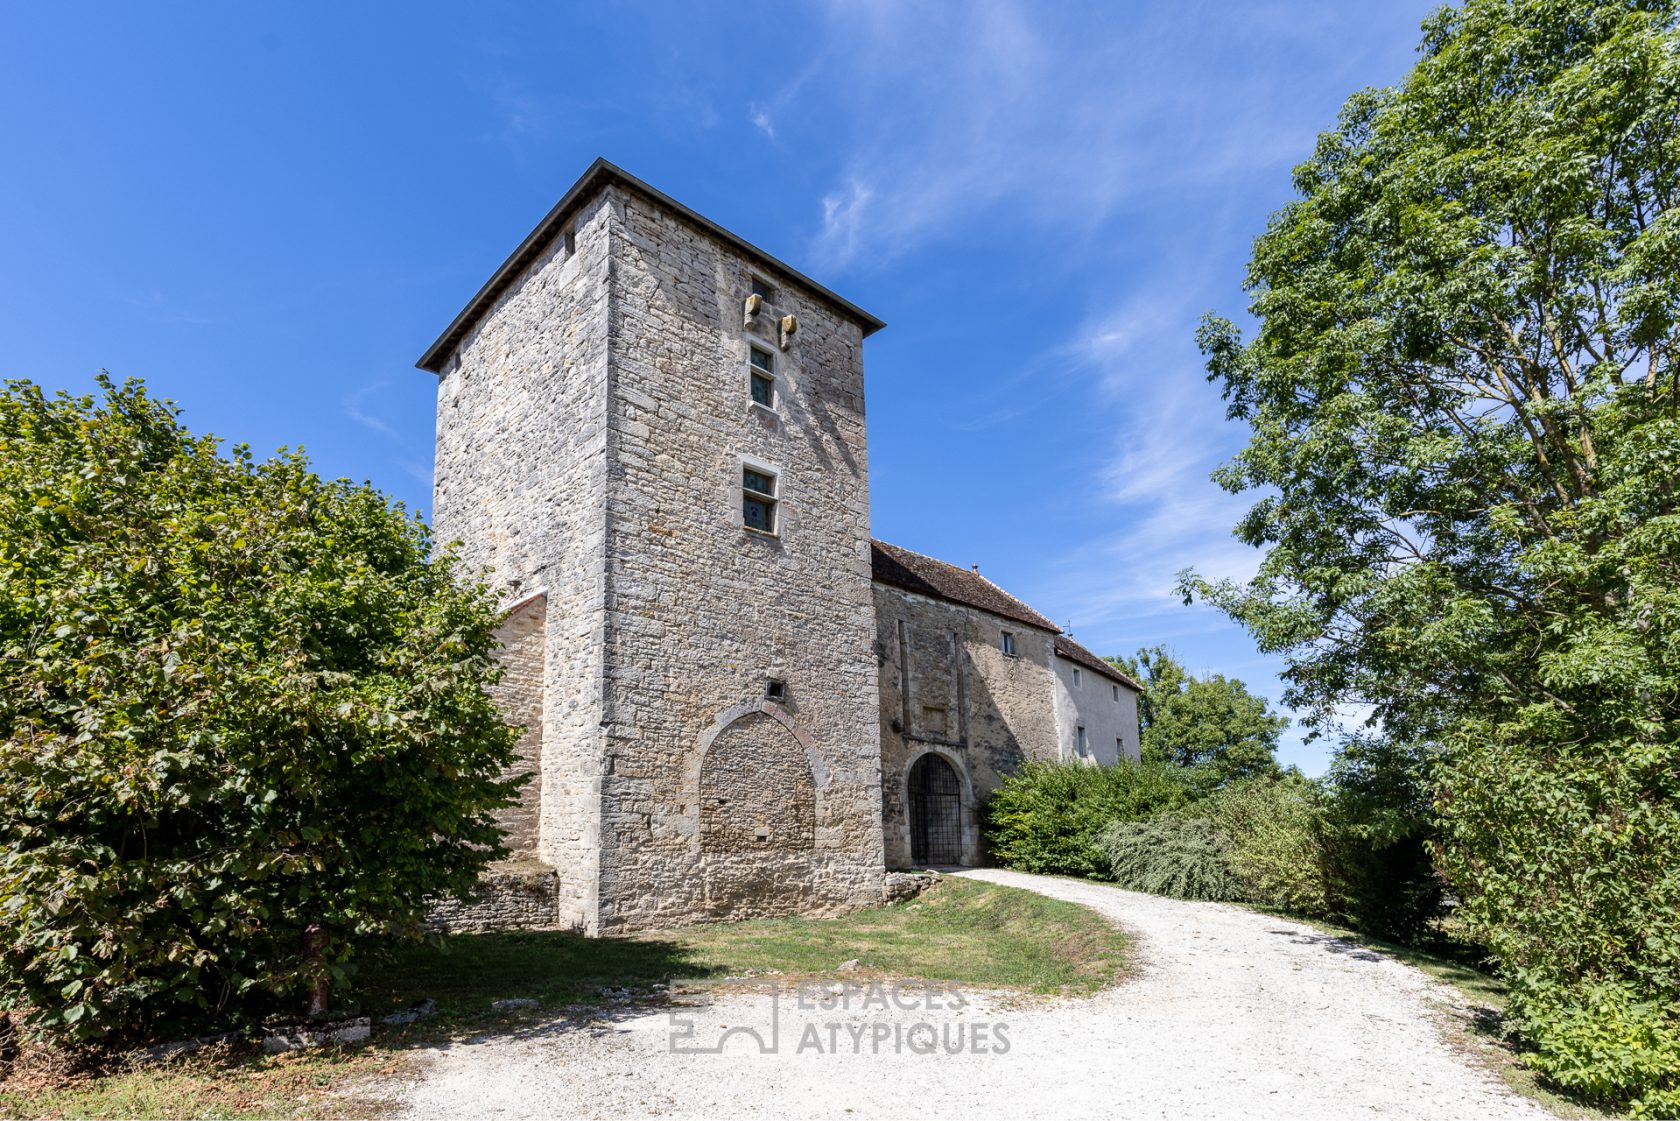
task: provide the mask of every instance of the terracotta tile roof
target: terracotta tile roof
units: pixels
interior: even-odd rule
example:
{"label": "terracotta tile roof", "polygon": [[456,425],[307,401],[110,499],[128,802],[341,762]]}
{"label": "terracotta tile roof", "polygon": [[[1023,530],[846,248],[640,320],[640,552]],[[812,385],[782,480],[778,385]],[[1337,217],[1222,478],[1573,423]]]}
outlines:
{"label": "terracotta tile roof", "polygon": [[1129,676],[1068,636],[1059,634],[1055,639],[1054,646],[1057,655],[1091,669],[1133,690],[1142,693],[1142,687]]}
{"label": "terracotta tile roof", "polygon": [[877,581],[924,595],[974,607],[1011,620],[1053,632],[1060,632],[1060,627],[976,572],[876,540],[872,542],[873,577]]}

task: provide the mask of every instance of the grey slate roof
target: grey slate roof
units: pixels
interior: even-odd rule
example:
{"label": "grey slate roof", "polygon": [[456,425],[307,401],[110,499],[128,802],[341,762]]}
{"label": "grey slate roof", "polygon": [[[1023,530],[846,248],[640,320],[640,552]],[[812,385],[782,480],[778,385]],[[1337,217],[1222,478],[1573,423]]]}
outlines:
{"label": "grey slate roof", "polygon": [[886,324],[768,253],[704,217],[603,158],[597,158],[497,270],[417,362],[417,368],[440,374],[446,360],[461,340],[532,261],[536,259],[562,231],[572,215],[610,183],[635,191],[705,232],[727,243],[768,271],[805,288],[844,311],[862,326],[865,338]]}
{"label": "grey slate roof", "polygon": [[1134,679],[1066,635],[1058,635],[1055,639],[1055,651],[1058,656],[1077,663],[1135,691],[1142,693],[1142,688]]}

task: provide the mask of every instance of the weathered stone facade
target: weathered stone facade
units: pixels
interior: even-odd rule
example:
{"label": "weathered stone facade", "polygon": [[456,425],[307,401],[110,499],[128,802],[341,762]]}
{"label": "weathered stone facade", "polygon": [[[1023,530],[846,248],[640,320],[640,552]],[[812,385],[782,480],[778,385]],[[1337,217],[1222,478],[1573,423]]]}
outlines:
{"label": "weathered stone facade", "polygon": [[[937,754],[955,770],[961,787],[961,865],[981,864],[984,858],[977,813],[986,796],[1025,760],[1057,758],[1057,730],[1052,688],[1053,631],[997,616],[984,610],[878,583],[875,588],[879,633],[877,651],[881,686],[880,728],[885,852],[889,868],[918,865],[912,850],[909,786],[913,764],[924,754]],[[1002,635],[1012,635],[1014,654],[1003,653]]]}
{"label": "weathered stone facade", "polygon": [[[557,869],[559,922],[592,932],[672,924],[710,917],[843,910],[881,898],[880,805],[861,342],[875,322],[790,272],[776,271],[690,214],[621,174],[596,173],[564,224],[515,268],[440,359],[436,522],[441,539],[461,539],[467,563],[490,568],[511,600],[546,590],[538,828],[532,855]],[[812,793],[798,823],[780,818],[737,828],[703,831],[723,803],[740,808],[764,792],[748,764],[706,757],[752,740],[767,760],[772,728],[782,731],[773,756],[790,776],[802,754]],[[742,468],[747,461],[776,472],[779,532],[762,534],[742,524]],[[776,356],[774,408],[752,403],[746,374],[753,342]],[[755,278],[772,292],[750,324],[742,312]],[[772,679],[784,690],[774,707],[764,700]],[[785,316],[796,316],[797,332],[783,340]],[[712,807],[702,814],[702,778]]]}
{"label": "weathered stone facade", "polygon": [[475,898],[468,903],[445,897],[431,908],[427,924],[430,929],[457,933],[507,929],[550,929],[557,926],[559,913],[558,878],[553,870],[534,862],[494,868],[480,879]]}
{"label": "weathered stone facade", "polygon": [[[435,525],[441,541],[458,540],[467,566],[488,570],[510,608],[501,636],[508,673],[499,694],[511,718],[527,726],[519,760],[535,777],[502,820],[519,855],[552,868],[552,924],[595,933],[772,914],[835,913],[882,900],[886,867],[912,863],[907,777],[921,755],[936,751],[956,770],[919,769],[915,805],[963,806],[962,844],[938,851],[967,864],[982,860],[974,813],[979,800],[1022,760],[1058,752],[1054,626],[986,582],[967,606],[915,581],[881,582],[883,546],[871,542],[861,343],[879,321],[611,165],[595,164],[420,361],[439,376]],[[1003,653],[989,608],[1002,611],[1019,638],[1014,654]],[[529,897],[491,893],[486,907],[521,915]],[[457,911],[455,927],[481,921]]]}

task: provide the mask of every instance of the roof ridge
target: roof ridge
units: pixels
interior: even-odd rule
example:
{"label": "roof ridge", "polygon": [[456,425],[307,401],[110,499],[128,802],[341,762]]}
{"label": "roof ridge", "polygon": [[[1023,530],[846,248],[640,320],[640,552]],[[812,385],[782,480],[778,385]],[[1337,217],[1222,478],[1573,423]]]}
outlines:
{"label": "roof ridge", "polygon": [[[1132,676],[1113,664],[1109,659],[1096,653],[1076,640],[1069,634],[1056,635],[1055,643],[1058,655],[1065,656],[1082,663],[1121,682],[1139,693],[1145,692],[1143,688]],[[1063,647],[1067,650],[1066,655],[1061,654]]]}
{"label": "roof ridge", "polygon": [[[893,544],[871,536],[872,545],[883,551],[894,564],[905,569],[909,574],[923,584],[928,584],[928,590],[940,598],[973,606],[1049,632],[1053,635],[1060,634],[1061,627],[1019,597],[978,572],[924,553]],[[943,571],[943,575],[918,574],[910,562],[928,563]],[[997,596],[1008,606],[1006,610],[998,610],[1001,605],[976,602],[976,596],[984,599]],[[903,585],[889,575],[883,577],[878,568],[874,576],[886,583]],[[932,583],[932,579],[942,580],[951,586],[942,589]],[[959,591],[962,582],[971,582],[967,594]],[[974,590],[975,582],[989,591],[983,594]]]}

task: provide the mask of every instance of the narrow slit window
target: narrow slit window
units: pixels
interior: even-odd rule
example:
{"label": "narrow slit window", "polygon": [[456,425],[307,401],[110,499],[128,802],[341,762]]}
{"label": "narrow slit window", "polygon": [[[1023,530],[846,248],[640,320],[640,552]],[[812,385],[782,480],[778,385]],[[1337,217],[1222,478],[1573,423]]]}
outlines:
{"label": "narrow slit window", "polygon": [[1117,703],[1120,701],[1120,688],[1117,684],[1111,686],[1113,701]]}
{"label": "narrow slit window", "polygon": [[777,533],[777,506],[778,502],[777,479],[774,474],[749,467],[743,467],[743,521],[747,528],[770,534]]}
{"label": "narrow slit window", "polygon": [[1125,756],[1125,746],[1122,738],[1116,736],[1116,748],[1117,756]]}
{"label": "narrow slit window", "polygon": [[1072,671],[1072,676],[1073,684],[1076,686],[1080,685],[1082,678],[1082,671],[1078,668],[1074,668]]}
{"label": "narrow slit window", "polygon": [[1083,755],[1087,753],[1087,732],[1084,725],[1078,725],[1076,731],[1076,749],[1079,754]]}
{"label": "narrow slit window", "polygon": [[1015,641],[1015,637],[1012,632],[1002,631],[1000,634],[1000,650],[1006,656],[1015,656],[1016,652]]}
{"label": "narrow slit window", "polygon": [[774,355],[768,351],[753,345],[749,350],[749,363],[750,394],[752,402],[767,408],[774,408],[775,393]]}

